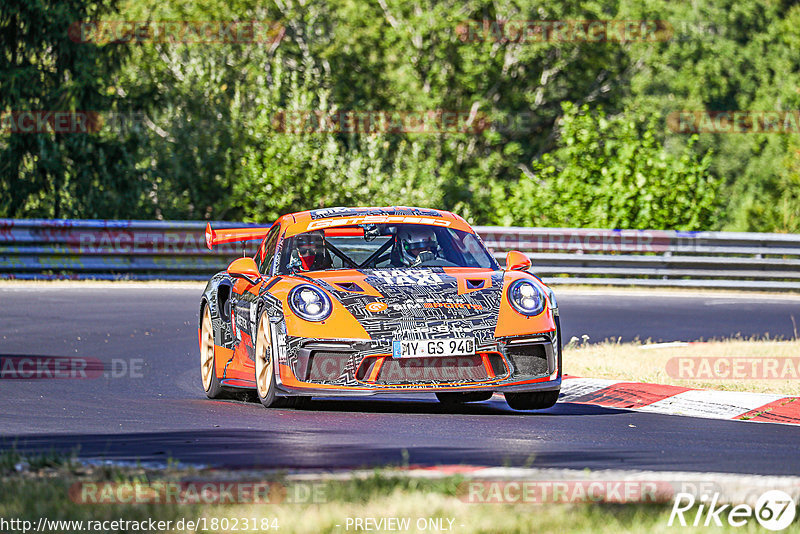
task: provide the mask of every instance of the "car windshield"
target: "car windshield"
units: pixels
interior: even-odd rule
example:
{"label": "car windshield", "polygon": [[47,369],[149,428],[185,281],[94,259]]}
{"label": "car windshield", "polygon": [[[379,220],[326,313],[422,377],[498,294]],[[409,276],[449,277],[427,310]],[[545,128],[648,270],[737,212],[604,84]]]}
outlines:
{"label": "car windshield", "polygon": [[375,224],[336,227],[302,233],[286,239],[282,247],[279,269],[279,274],[338,269],[395,269],[429,267],[463,267],[500,269],[497,263],[475,234],[449,228],[420,224]]}

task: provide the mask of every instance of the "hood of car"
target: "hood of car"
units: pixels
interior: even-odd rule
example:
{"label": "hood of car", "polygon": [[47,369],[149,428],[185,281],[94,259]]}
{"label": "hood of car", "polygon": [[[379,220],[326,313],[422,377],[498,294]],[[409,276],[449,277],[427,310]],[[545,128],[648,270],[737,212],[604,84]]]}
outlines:
{"label": "hood of car", "polygon": [[390,337],[394,339],[426,337],[431,338],[461,335],[479,338],[493,336],[501,304],[504,272],[483,269],[430,267],[417,269],[325,271],[306,275],[315,283],[332,294],[358,321],[373,339]]}

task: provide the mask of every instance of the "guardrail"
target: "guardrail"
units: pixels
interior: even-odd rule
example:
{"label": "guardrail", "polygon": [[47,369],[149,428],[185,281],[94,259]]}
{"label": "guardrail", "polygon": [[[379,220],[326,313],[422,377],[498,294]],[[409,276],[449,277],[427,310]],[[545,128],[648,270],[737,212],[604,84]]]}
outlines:
{"label": "guardrail", "polygon": [[549,283],[729,288],[779,290],[800,290],[800,234],[662,231],[658,230],[617,230],[550,228],[475,227],[487,246],[495,251],[495,257],[500,259],[507,250],[519,250],[528,254],[533,264],[532,271]]}
{"label": "guardrail", "polygon": [[[520,250],[532,258],[532,271],[549,283],[612,285],[671,286],[781,290],[800,290],[800,234],[788,234],[548,228],[475,227],[502,266],[507,250]],[[255,250],[256,243],[222,245],[209,252],[205,244],[205,222],[0,219],[0,277],[23,279],[138,279],[205,280],[213,273],[225,268],[233,258]],[[218,222],[212,224],[215,228],[254,226],[240,223]]]}
{"label": "guardrail", "polygon": [[[230,261],[245,251],[254,252],[256,243],[219,245],[208,251],[204,235],[206,222],[89,220],[0,219],[0,277],[22,279],[122,279],[205,280],[212,274],[227,267]],[[214,228],[258,226],[244,223],[212,222]]]}

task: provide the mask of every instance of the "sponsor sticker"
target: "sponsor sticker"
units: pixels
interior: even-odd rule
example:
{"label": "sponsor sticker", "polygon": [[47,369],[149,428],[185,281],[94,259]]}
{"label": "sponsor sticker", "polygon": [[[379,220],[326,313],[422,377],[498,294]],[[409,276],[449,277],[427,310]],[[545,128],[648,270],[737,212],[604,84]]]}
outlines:
{"label": "sponsor sticker", "polygon": [[452,309],[456,308],[461,309],[482,310],[484,305],[464,302],[455,302],[449,301],[447,302],[427,302],[423,303],[423,307],[431,309],[436,308],[445,308]]}
{"label": "sponsor sticker", "polygon": [[385,302],[380,302],[376,301],[369,304],[366,307],[367,310],[373,313],[378,313],[382,312],[386,310],[388,306]]}
{"label": "sponsor sticker", "polygon": [[441,284],[443,281],[442,277],[438,274],[428,270],[395,269],[397,270],[375,271],[374,274],[381,282],[387,285],[404,286],[429,286]]}

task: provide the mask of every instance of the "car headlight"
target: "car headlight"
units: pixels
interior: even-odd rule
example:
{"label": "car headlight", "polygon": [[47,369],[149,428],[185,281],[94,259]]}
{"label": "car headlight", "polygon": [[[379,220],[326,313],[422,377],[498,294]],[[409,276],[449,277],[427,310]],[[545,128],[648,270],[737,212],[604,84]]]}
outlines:
{"label": "car headlight", "polygon": [[544,295],[540,288],[532,282],[524,279],[518,279],[510,284],[507,293],[508,299],[513,308],[522,315],[529,316],[534,316],[540,314],[544,309],[546,300]]}
{"label": "car headlight", "polygon": [[293,313],[306,320],[318,322],[326,319],[330,316],[332,309],[332,304],[330,299],[324,291],[319,288],[309,284],[301,284],[292,289],[288,296],[288,303]]}

